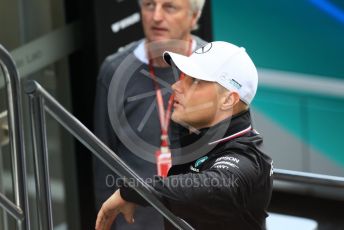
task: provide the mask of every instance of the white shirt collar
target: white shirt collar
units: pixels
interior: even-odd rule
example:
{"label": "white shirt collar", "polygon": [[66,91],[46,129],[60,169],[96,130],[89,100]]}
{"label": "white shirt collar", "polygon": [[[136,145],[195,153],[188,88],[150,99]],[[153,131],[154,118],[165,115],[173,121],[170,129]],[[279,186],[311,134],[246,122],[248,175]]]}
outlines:
{"label": "white shirt collar", "polygon": [[[145,49],[145,44],[146,40],[144,39],[142,39],[139,44],[133,52],[136,58],[137,58],[143,63],[148,65],[149,64]],[[197,44],[195,39],[192,39],[192,50],[193,52],[196,48]]]}

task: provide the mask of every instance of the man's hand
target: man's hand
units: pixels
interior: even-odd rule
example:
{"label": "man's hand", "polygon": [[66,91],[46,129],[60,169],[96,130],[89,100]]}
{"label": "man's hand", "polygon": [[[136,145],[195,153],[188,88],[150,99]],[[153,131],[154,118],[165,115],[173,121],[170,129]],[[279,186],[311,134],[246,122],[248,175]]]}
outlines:
{"label": "man's hand", "polygon": [[99,212],[98,212],[95,229],[98,230],[108,230],[110,229],[113,222],[119,213],[122,213],[127,222],[130,224],[134,223],[134,219],[133,216],[136,206],[134,203],[128,202],[122,199],[119,189],[105,202],[104,202]]}

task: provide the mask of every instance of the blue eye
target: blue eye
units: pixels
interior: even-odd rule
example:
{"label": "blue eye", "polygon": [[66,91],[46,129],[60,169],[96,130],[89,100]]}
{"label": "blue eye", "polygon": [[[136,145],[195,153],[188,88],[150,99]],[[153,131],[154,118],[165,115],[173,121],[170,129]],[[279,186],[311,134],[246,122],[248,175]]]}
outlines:
{"label": "blue eye", "polygon": [[177,11],[178,9],[175,5],[171,4],[168,4],[164,5],[164,7],[165,11],[169,13],[173,13]]}
{"label": "blue eye", "polygon": [[142,8],[145,10],[149,10],[150,11],[155,9],[155,3],[153,2],[147,1],[142,3]]}

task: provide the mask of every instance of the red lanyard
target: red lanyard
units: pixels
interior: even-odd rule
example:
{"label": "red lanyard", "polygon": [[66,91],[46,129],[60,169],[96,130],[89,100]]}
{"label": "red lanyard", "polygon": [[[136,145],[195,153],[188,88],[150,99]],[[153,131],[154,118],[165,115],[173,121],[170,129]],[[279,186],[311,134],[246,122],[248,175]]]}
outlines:
{"label": "red lanyard", "polygon": [[[161,129],[161,146],[164,147],[168,147],[168,130],[172,111],[172,107],[174,99],[174,95],[172,94],[169,99],[168,101],[167,110],[165,110],[165,108],[162,94],[158,83],[157,80],[151,60],[150,55],[148,55],[149,57],[149,67],[150,75],[153,80],[156,92],[156,97],[158,108],[159,117]],[[190,41],[188,51],[188,55],[191,55],[192,47],[192,41],[190,38]],[[179,77],[179,79],[182,79],[184,75],[182,72]]]}

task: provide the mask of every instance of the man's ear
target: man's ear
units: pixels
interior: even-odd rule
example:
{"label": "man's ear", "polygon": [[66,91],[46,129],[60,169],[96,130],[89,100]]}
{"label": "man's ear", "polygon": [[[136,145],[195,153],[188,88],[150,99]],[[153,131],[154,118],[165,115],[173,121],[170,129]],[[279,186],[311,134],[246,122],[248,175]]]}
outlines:
{"label": "man's ear", "polygon": [[223,93],[223,97],[221,107],[220,105],[221,110],[229,110],[233,109],[236,104],[239,103],[240,99],[240,97],[238,93],[234,91],[227,91]]}
{"label": "man's ear", "polygon": [[201,13],[199,10],[198,12],[194,12],[192,13],[192,17],[191,28],[195,28],[201,15]]}

